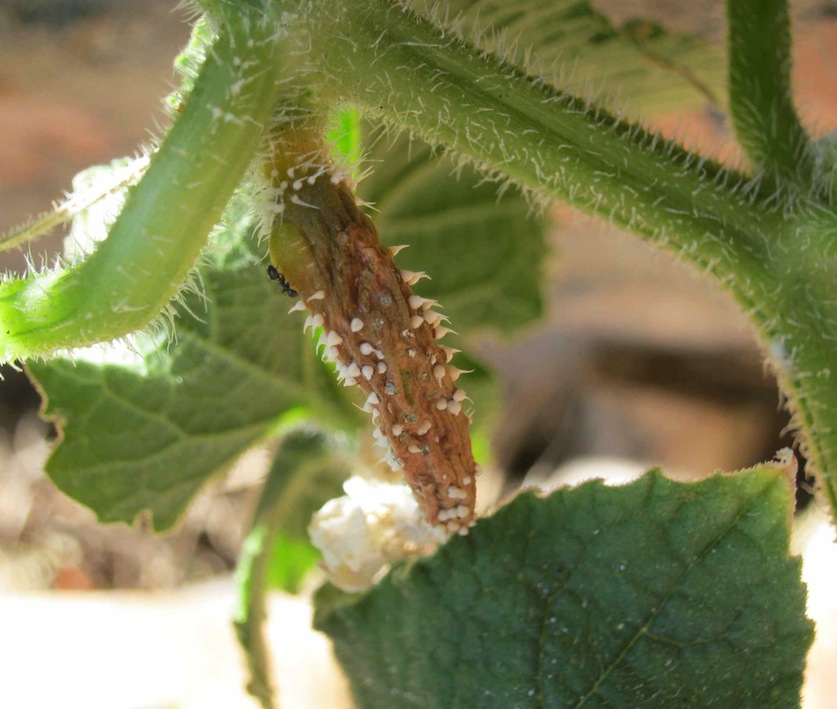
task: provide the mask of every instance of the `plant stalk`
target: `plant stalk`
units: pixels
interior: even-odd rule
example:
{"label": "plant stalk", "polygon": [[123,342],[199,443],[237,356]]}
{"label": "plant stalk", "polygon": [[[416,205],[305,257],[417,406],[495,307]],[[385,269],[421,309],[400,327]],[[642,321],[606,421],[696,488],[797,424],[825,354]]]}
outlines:
{"label": "plant stalk", "polygon": [[139,184],[130,190],[127,202],[107,237],[85,261],[67,268],[30,274],[24,278],[8,280],[0,285],[0,358],[3,362],[34,355],[45,356],[61,348],[83,346],[119,338],[142,328],[156,318],[181,287],[234,189],[238,186],[256,150],[264,127],[274,111],[283,66],[278,46],[283,37],[262,13],[242,13],[216,39],[182,110]]}

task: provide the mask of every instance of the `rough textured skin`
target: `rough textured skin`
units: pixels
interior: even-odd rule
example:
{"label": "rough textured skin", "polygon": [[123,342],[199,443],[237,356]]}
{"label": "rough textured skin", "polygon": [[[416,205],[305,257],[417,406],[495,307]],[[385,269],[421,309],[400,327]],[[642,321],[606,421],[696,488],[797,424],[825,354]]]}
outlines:
{"label": "rough textured skin", "polygon": [[454,384],[461,371],[449,363],[454,351],[437,343],[449,331],[443,326],[444,316],[431,309],[437,303],[414,295],[409,287],[423,275],[399,271],[390,250],[383,245],[373,224],[358,208],[348,184],[330,172],[310,165],[288,169],[272,176],[277,190],[274,212],[280,213],[271,236],[271,259],[311,312],[308,323],[324,329],[318,346],[324,346],[324,357],[334,362],[344,383],[358,385],[367,397],[366,408],[379,428],[374,434],[388,450],[387,459],[395,470],[401,470],[430,522],[445,526],[450,532],[465,531],[474,521],[476,465],[471,451],[468,416],[462,410],[465,393]]}

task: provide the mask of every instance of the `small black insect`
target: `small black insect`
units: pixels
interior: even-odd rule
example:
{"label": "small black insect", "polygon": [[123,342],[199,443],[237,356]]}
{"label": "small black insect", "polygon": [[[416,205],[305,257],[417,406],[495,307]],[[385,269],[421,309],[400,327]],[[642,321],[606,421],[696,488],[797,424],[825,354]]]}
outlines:
{"label": "small black insect", "polygon": [[285,277],[272,265],[268,265],[267,269],[267,273],[270,279],[278,282],[284,293],[290,297],[294,298],[298,296],[298,292],[292,288]]}

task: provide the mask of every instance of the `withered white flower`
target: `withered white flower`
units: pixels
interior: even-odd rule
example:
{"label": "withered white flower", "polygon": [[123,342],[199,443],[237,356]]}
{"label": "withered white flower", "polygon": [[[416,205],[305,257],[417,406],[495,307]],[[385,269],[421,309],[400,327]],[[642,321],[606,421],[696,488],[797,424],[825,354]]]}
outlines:
{"label": "withered white flower", "polygon": [[391,483],[354,476],[344,483],[345,496],[328,501],[314,516],[308,530],[312,543],[323,553],[323,565],[332,583],[346,591],[357,592],[366,590],[382,577],[391,562],[408,558],[429,555],[450,536],[442,526],[429,524],[407,483]]}

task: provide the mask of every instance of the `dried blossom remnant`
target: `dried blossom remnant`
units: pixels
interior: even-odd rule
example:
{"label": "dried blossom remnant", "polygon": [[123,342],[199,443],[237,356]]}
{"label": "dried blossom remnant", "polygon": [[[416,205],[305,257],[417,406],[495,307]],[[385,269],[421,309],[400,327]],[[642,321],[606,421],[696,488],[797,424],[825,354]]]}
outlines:
{"label": "dried blossom remnant", "polygon": [[377,438],[394,470],[402,471],[429,522],[463,534],[474,521],[476,465],[472,453],[468,429],[470,421],[461,408],[465,393],[454,384],[461,371],[449,363],[454,351],[437,341],[450,331],[440,324],[448,319],[434,310],[436,302],[413,294],[410,287],[425,274],[399,271],[390,252],[381,242],[373,223],[359,210],[348,184],[322,167],[323,162],[311,159],[274,167],[272,179],[276,189],[276,220],[271,237],[271,259],[311,312],[308,323],[324,328],[318,344],[325,358],[335,363],[342,382],[359,386],[366,396],[365,410],[370,412],[377,427]]}
{"label": "dried blossom remnant", "polygon": [[429,555],[448,537],[445,530],[427,523],[418,509],[416,500],[407,485],[353,477],[344,483],[345,496],[330,501],[313,516],[309,529],[311,541],[321,551],[323,558],[322,566],[333,584],[346,591],[361,592],[371,587],[393,561]]}

